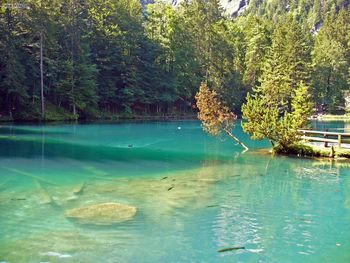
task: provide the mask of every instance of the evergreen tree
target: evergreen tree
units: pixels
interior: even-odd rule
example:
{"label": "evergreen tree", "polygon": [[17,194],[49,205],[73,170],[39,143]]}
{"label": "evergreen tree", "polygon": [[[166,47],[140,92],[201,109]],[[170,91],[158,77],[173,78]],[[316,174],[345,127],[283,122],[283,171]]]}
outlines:
{"label": "evergreen tree", "polygon": [[244,74],[244,82],[246,86],[247,84],[249,91],[256,87],[260,85],[259,81],[261,77],[263,64],[264,64],[267,52],[271,44],[269,37],[269,32],[267,28],[264,24],[264,21],[253,16],[249,16],[247,20],[243,20],[247,27],[245,30],[245,34],[247,39],[247,49],[245,55],[245,61],[244,61],[246,68]]}
{"label": "evergreen tree", "polygon": [[329,110],[332,112],[337,110],[339,106],[343,106],[343,90],[348,89],[347,83],[348,67],[349,63],[348,61],[349,53],[347,44],[345,44],[344,36],[336,33],[335,30],[339,27],[340,32],[345,24],[334,22],[331,17],[328,17],[324,25],[316,38],[315,45],[313,52],[313,77],[314,95],[317,102],[327,105]]}
{"label": "evergreen tree", "polygon": [[288,152],[288,148],[292,146],[299,141],[298,129],[303,128],[307,125],[307,118],[311,115],[313,106],[311,99],[310,93],[307,86],[301,82],[300,82],[295,91],[292,101],[292,107],[291,111],[285,111],[281,113],[277,105],[270,105],[266,95],[264,94],[247,95],[247,102],[242,107],[243,118],[248,120],[242,124],[244,131],[251,134],[253,139],[260,140],[267,138],[271,143],[275,152]]}
{"label": "evergreen tree", "polygon": [[18,116],[26,106],[29,97],[28,92],[28,87],[25,83],[25,70],[23,60],[25,53],[23,47],[25,30],[23,18],[20,14],[25,6],[10,5],[1,6],[0,27],[0,49],[1,53],[0,64],[0,91],[1,109],[4,115],[10,115],[10,118],[17,117],[22,118]]}
{"label": "evergreen tree", "polygon": [[70,118],[74,117],[87,118],[102,115],[122,115],[130,117],[136,114],[168,114],[192,112],[196,92],[201,82],[205,82],[217,93],[217,97],[238,114],[247,92],[255,91],[265,96],[266,103],[278,106],[278,112],[291,112],[293,99],[300,81],[309,87],[317,103],[327,104],[329,110],[333,111],[343,106],[343,91],[349,89],[350,39],[350,20],[348,0],[314,0],[272,1],[252,0],[244,13],[233,20],[225,15],[218,0],[204,0],[184,1],[176,7],[158,1],[143,10],[139,0],[27,0],[20,3],[11,0],[0,3],[0,115],[17,119],[42,119],[40,101],[45,102],[45,118]]}
{"label": "evergreen tree", "polygon": [[60,43],[61,50],[59,59],[61,64],[61,67],[58,74],[59,78],[56,87],[57,98],[60,106],[64,106],[68,110],[72,111],[73,115],[77,116],[90,117],[96,108],[98,98],[96,92],[96,67],[92,62],[90,56],[90,48],[87,41],[88,37],[86,34],[88,26],[87,21],[88,15],[86,5],[82,2],[76,0],[72,0],[62,7],[61,11],[66,15],[62,17],[61,23],[65,26],[61,32]]}
{"label": "evergreen tree", "polygon": [[309,83],[311,62],[311,53],[305,32],[292,17],[287,17],[285,21],[278,25],[275,30],[272,37],[272,45],[267,59],[263,69],[263,73],[261,79],[261,86],[257,89],[267,96],[270,104],[278,105],[283,108],[287,107],[289,110],[291,107],[291,100],[296,87],[301,81],[307,84]]}

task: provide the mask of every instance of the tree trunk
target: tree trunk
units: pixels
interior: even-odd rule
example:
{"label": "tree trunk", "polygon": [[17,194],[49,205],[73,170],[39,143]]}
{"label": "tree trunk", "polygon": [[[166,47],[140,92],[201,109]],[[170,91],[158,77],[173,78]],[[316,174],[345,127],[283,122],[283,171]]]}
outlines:
{"label": "tree trunk", "polygon": [[240,145],[246,150],[249,150],[249,148],[242,142],[229,131],[230,130],[224,129],[225,132],[232,138]]}
{"label": "tree trunk", "polygon": [[41,109],[42,119],[46,118],[45,117],[45,112],[44,95],[44,88],[43,71],[43,33],[41,30],[40,35],[40,72],[41,90]]}

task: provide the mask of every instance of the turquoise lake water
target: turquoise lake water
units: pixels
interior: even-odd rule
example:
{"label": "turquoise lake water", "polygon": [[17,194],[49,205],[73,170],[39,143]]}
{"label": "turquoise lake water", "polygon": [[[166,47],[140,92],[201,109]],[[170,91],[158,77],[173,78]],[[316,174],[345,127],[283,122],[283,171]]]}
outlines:
{"label": "turquoise lake water", "polygon": [[[0,125],[0,262],[24,263],[31,262],[264,262],[350,262],[350,165],[344,162],[271,156],[261,149],[270,145],[265,142],[253,142],[243,133],[239,125],[235,129],[235,134],[248,144],[250,150],[245,152],[231,140],[225,137],[213,138],[206,135],[197,121],[164,122],[64,125]],[[111,225],[83,224],[65,217],[67,210],[107,202],[115,202],[137,207],[137,214],[129,220]],[[344,124],[313,123],[319,128],[344,127]],[[232,247],[244,247],[244,249],[221,252],[217,251]]]}

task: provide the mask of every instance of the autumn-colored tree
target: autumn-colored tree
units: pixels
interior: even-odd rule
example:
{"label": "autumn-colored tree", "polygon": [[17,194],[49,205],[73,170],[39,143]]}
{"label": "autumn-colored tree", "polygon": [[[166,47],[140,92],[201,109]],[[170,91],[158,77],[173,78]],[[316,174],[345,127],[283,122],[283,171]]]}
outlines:
{"label": "autumn-colored tree", "polygon": [[219,136],[223,130],[227,134],[245,149],[248,150],[248,147],[243,143],[235,136],[233,135],[231,131],[237,118],[237,115],[230,111],[228,107],[222,104],[218,98],[216,91],[211,91],[205,83],[202,83],[198,92],[195,97],[197,106],[199,110],[198,115],[199,120],[201,120],[204,131],[208,133],[213,136]]}

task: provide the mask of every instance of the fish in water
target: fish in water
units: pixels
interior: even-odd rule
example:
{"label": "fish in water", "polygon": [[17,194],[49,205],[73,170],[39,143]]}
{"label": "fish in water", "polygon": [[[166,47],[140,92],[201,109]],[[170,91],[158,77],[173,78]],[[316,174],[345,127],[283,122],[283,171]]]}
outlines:
{"label": "fish in water", "polygon": [[172,187],[168,188],[168,191],[172,190],[174,187],[175,186],[170,186]]}
{"label": "fish in water", "polygon": [[161,180],[167,179],[169,177],[163,177]]}
{"label": "fish in water", "polygon": [[133,146],[133,144],[129,144],[128,147],[128,148],[132,148]]}
{"label": "fish in water", "polygon": [[232,251],[236,250],[245,249],[245,247],[239,247],[241,246],[237,247],[231,247],[218,250],[218,252],[223,252]]}

